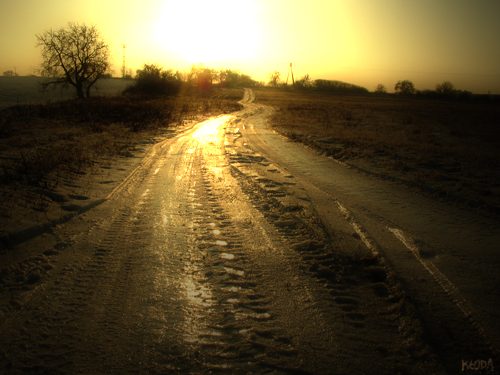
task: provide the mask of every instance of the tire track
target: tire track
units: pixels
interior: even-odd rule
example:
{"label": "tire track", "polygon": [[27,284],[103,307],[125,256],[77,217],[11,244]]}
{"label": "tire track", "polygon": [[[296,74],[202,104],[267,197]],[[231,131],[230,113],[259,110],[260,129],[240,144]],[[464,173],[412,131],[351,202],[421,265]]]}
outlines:
{"label": "tire track", "polygon": [[142,353],[135,348],[137,336],[130,332],[137,332],[136,322],[130,322],[131,307],[137,298],[132,294],[139,289],[130,286],[138,283],[134,276],[140,268],[142,259],[140,250],[150,242],[149,211],[143,208],[148,205],[147,189],[143,194],[136,188],[150,184],[151,169],[159,159],[154,153],[110,195],[111,200],[92,211],[88,220],[91,224],[83,235],[79,235],[77,241],[63,241],[65,233],[71,233],[71,224],[55,237],[61,237],[60,246],[46,252],[55,257],[55,266],[50,277],[35,285],[32,294],[24,293],[22,304],[18,306],[18,312],[9,317],[3,326],[5,339],[0,348],[1,368],[10,369],[11,373],[94,373],[96,369],[113,368],[119,373],[126,365],[122,358],[130,358],[133,352],[138,358]]}
{"label": "tire track", "polygon": [[[351,236],[323,225],[306,191],[295,177],[256,152],[246,142],[238,128],[244,124],[235,116],[223,116],[200,124],[156,148],[138,169],[111,194],[110,200],[90,212],[85,232],[70,242],[70,227],[57,234],[62,245],[52,277],[19,310],[17,317],[9,320],[7,338],[0,346],[0,365],[13,373],[212,373],[245,374],[414,373],[445,373],[426,337],[426,330],[398,278],[382,257],[369,251],[348,255],[344,247],[363,243],[361,235]],[[246,91],[245,100],[252,101],[251,92]]]}
{"label": "tire track", "polygon": [[[348,241],[341,232],[328,232],[316,214],[305,191],[295,182],[293,176],[268,161],[245,144],[237,128],[229,128],[227,133],[229,138],[226,143],[233,174],[237,179],[243,190],[250,198],[255,206],[302,260],[300,267],[318,281],[330,295],[322,301],[328,308],[340,313],[341,318],[345,324],[360,330],[378,332],[372,334],[391,338],[373,344],[382,355],[388,358],[406,352],[405,357],[413,358],[414,365],[427,367],[421,363],[428,362],[433,372],[443,372],[432,348],[427,344],[426,329],[422,324],[414,307],[407,299],[403,286],[392,270],[380,256],[376,246],[368,237],[357,234],[360,242],[369,242],[371,251],[357,256],[346,256],[346,251],[341,249]],[[396,350],[392,352],[394,342],[401,342]]]}

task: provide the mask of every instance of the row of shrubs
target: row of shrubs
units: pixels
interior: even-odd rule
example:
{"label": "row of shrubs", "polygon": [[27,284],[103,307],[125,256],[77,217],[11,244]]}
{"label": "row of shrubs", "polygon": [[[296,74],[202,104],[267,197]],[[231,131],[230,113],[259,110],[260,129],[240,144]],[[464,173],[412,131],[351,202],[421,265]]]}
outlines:
{"label": "row of shrubs", "polygon": [[[493,103],[500,103],[500,95],[494,95],[486,94],[478,95],[466,90],[461,90],[455,89],[454,85],[447,80],[441,84],[437,84],[435,90],[416,90],[412,81],[406,80],[396,82],[395,89],[395,94],[407,97],[412,97],[424,99],[432,99],[462,101],[484,102]],[[369,90],[363,87],[341,81],[320,79],[314,80],[310,80],[308,74],[303,78],[295,82],[294,88],[303,91],[310,91],[331,93],[338,94],[370,94]],[[383,84],[379,84],[375,89],[374,94],[387,94],[386,88]]]}
{"label": "row of shrubs", "polygon": [[133,83],[124,90],[124,94],[136,94],[153,96],[162,95],[174,95],[186,93],[194,89],[198,92],[207,92],[211,90],[213,85],[224,88],[247,87],[255,87],[263,85],[253,80],[250,76],[243,74],[236,70],[226,69],[222,69],[218,71],[205,67],[201,64],[192,66],[188,71],[181,72],[177,71],[175,72],[171,69],[165,70],[157,64],[144,64],[142,69],[138,69]]}

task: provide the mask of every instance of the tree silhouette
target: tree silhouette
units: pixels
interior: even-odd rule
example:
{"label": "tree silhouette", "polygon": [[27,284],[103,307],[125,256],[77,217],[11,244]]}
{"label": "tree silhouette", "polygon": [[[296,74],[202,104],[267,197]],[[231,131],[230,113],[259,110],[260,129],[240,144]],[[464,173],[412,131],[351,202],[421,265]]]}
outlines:
{"label": "tree silhouette", "polygon": [[395,92],[398,94],[406,95],[410,94],[414,94],[416,90],[412,82],[408,80],[404,80],[402,81],[398,81],[395,86]]}
{"label": "tree silhouette", "polygon": [[135,93],[153,95],[174,95],[178,93],[181,87],[182,82],[179,72],[175,72],[171,69],[165,70],[157,64],[150,64],[144,63],[142,69],[136,70],[135,84],[130,86],[125,89],[125,93]]}
{"label": "tree silhouette", "polygon": [[12,70],[6,70],[8,71],[4,71],[3,74],[5,76],[19,76],[19,74]]}
{"label": "tree silhouette", "polygon": [[41,47],[43,60],[41,67],[41,75],[54,78],[42,83],[42,90],[46,90],[51,86],[55,87],[59,85],[66,87],[71,84],[76,90],[78,98],[84,99],[85,95],[89,97],[91,88],[105,73],[109,65],[108,57],[109,53],[109,47],[102,39],[97,27],[68,23],[68,27],[57,30],[51,29],[36,35],[37,41],[37,47]]}
{"label": "tree silhouette", "polygon": [[437,84],[436,87],[436,92],[440,94],[447,95],[451,95],[455,91],[455,87],[454,86],[451,82],[447,81],[446,81],[441,84]]}
{"label": "tree silhouette", "polygon": [[313,82],[309,75],[310,74],[305,74],[303,77],[295,82],[295,86],[299,88],[309,88],[313,86]]}
{"label": "tree silhouette", "polygon": [[269,73],[269,80],[268,85],[274,87],[278,87],[278,86],[281,82],[280,76],[280,72],[276,71],[272,72],[274,73]]}
{"label": "tree silhouette", "polygon": [[375,89],[375,93],[382,94],[388,93],[387,92],[385,85],[381,84],[378,84]]}

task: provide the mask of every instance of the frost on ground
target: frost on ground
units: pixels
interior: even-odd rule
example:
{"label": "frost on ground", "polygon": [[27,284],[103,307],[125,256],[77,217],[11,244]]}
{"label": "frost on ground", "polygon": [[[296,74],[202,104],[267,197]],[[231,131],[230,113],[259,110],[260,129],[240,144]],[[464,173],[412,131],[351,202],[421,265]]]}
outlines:
{"label": "frost on ground", "polygon": [[303,143],[321,154],[342,162],[367,174],[405,185],[411,188],[439,199],[459,204],[466,204],[472,208],[481,208],[483,212],[498,214],[500,210],[500,183],[497,171],[500,165],[497,147],[500,137],[498,126],[500,115],[498,103],[481,101],[462,102],[442,100],[426,100],[393,96],[353,96],[268,90],[257,90],[257,102],[276,107],[269,119],[270,126],[295,141]]}
{"label": "frost on ground", "polygon": [[[178,129],[178,133],[160,134],[150,143],[137,143],[130,157],[111,162],[91,184],[98,203],[26,241],[15,242],[0,254],[0,323],[4,338],[0,343],[0,369],[13,373],[129,373],[326,374],[335,373],[420,374],[459,373],[463,359],[474,358],[498,361],[496,340],[487,341],[497,329],[493,315],[498,302],[493,295],[488,308],[483,300],[473,300],[463,284],[474,279],[476,291],[491,290],[478,280],[474,269],[462,279],[456,277],[462,270],[458,257],[468,255],[458,246],[451,250],[441,244],[451,240],[444,236],[437,241],[426,224],[431,218],[438,230],[448,232],[449,218],[438,203],[432,206],[433,214],[421,219],[430,202],[380,181],[375,182],[283,138],[264,125],[272,109],[252,103],[253,93],[246,89],[242,111]],[[474,309],[466,317],[460,307],[476,301],[484,314]],[[483,275],[494,281],[490,268],[483,269]],[[407,248],[394,233],[399,234],[413,250]],[[424,266],[443,276],[435,278]],[[99,185],[100,178],[114,182]],[[478,327],[488,327],[492,332],[482,332]],[[485,252],[475,254],[487,260]],[[485,240],[482,247],[492,248]]]}

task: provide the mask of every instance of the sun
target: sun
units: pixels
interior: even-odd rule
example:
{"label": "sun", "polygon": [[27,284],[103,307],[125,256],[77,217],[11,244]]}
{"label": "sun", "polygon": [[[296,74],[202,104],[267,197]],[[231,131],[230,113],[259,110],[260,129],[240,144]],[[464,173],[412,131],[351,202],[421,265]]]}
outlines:
{"label": "sun", "polygon": [[258,40],[258,32],[256,18],[256,7],[252,0],[241,0],[237,1],[231,0],[185,0],[181,1],[165,1],[162,10],[155,24],[154,33],[161,46],[170,52],[182,57],[192,63],[224,62],[245,59],[254,55]]}

